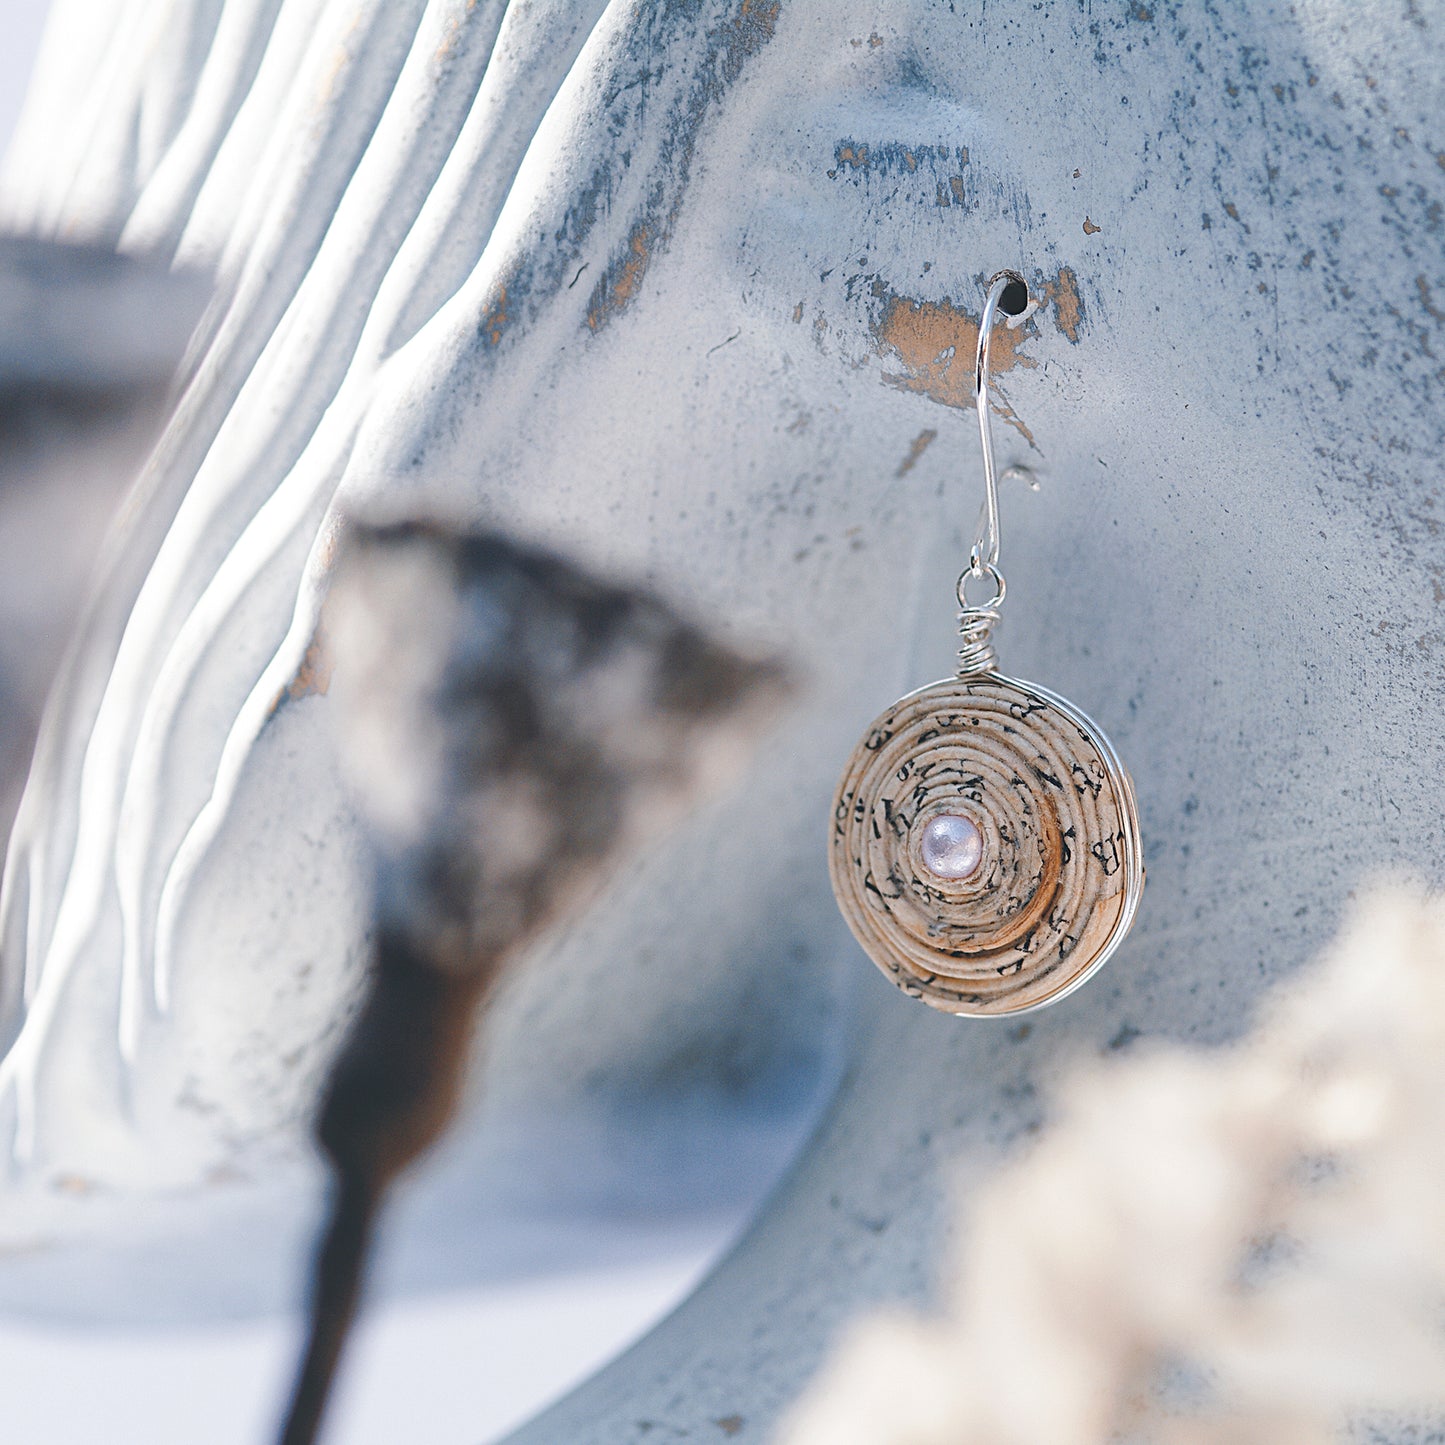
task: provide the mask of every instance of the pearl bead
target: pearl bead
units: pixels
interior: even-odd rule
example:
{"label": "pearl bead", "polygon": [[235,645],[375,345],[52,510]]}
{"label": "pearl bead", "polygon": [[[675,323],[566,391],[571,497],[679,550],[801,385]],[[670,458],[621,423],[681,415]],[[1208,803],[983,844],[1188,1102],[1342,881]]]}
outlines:
{"label": "pearl bead", "polygon": [[940,814],[931,818],[923,830],[920,852],[925,867],[937,877],[950,880],[962,880],[973,874],[981,863],[983,839],[979,829],[969,818],[952,814]]}

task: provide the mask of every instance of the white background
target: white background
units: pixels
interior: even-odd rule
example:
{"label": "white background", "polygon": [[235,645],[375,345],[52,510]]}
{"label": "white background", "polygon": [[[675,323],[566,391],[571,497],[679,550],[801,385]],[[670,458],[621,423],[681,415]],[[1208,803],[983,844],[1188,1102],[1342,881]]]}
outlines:
{"label": "white background", "polygon": [[4,0],[0,5],[0,152],[7,145],[20,110],[26,80],[35,56],[45,15],[48,8],[48,0]]}

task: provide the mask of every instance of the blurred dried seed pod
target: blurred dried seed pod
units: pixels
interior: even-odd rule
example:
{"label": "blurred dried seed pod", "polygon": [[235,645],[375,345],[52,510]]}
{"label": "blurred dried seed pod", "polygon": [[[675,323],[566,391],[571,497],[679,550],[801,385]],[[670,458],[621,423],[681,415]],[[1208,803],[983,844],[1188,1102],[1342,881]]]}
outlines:
{"label": "blurred dried seed pod", "polygon": [[601,581],[556,558],[492,535],[468,535],[421,523],[350,527],[326,611],[327,647],[342,724],[342,752],[376,848],[376,945],[368,994],[327,1086],[316,1133],[335,1170],[333,1213],[317,1259],[310,1340],[282,1440],[297,1445],[314,1440],[333,1373],[354,1313],[376,1213],[390,1181],[442,1134],[455,1108],[477,1007],[501,972],[543,929],[580,909],[607,872],[727,772],[788,692],[781,664],[742,656],[646,592]]}

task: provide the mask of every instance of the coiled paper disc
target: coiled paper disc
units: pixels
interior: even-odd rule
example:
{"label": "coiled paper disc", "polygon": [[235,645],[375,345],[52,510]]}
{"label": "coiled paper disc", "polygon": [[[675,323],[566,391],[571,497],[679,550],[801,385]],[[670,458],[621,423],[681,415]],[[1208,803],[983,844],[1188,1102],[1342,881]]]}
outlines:
{"label": "coiled paper disc", "polygon": [[1071,704],[1044,689],[990,672],[937,682],[896,702],[871,726],[846,766],[835,800],[829,858],[834,891],[848,925],[871,958],[906,992],[943,1011],[966,1015],[1008,1015],[1058,1000],[1099,968],[1122,940],[1135,916],[1144,881],[1133,785],[1105,735]]}

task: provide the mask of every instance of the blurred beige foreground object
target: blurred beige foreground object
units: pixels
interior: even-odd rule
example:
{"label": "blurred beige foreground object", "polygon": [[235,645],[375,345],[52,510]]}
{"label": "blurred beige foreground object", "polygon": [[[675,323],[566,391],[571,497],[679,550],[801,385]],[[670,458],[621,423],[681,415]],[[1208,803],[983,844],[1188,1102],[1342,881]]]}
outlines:
{"label": "blurred beige foreground object", "polygon": [[1339,1440],[1347,1421],[1425,1410],[1445,1426],[1445,909],[1400,891],[1372,897],[1322,963],[1303,971],[1266,1002],[1259,1022],[1242,1042],[1208,1051],[1152,1044],[1127,1060],[1078,1067],[1062,1082],[1044,1138],[974,1193],[943,1312],[933,1317],[882,1316],[853,1328],[782,1434],[784,1445],[1100,1445],[1113,1441],[1317,1445]]}
{"label": "blurred beige foreground object", "polygon": [[[704,1200],[738,1178],[731,1144],[809,1112],[847,1050],[835,1106],[739,1247],[663,1327],[517,1436],[533,1445],[766,1436],[849,1313],[927,1291],[953,1210],[947,1181],[980,1177],[1040,1123],[1042,1093],[1069,1058],[1157,1034],[1216,1042],[1331,935],[1350,891],[1377,868],[1441,878],[1445,555],[1445,260],[1445,18],[1392,0],[1150,0],[612,0],[61,0],[0,192],[9,224],[214,266],[220,288],[188,355],[185,391],[148,465],[97,623],[83,631],[5,862],[0,1143],[8,1147],[0,1296],[50,1311],[140,1310],[258,1309],[274,1228],[176,1258],[175,1228],[151,1252],[59,1278],[68,1230],[168,1188],[201,1239],[223,1205],[304,1156],[304,1123],[356,988],[366,945],[358,828],[330,753],[335,705],[315,644],[339,516],[435,515],[519,537],[654,587],[726,633],[783,636],[816,681],[806,705],[728,799],[690,820],[498,1000],[478,1106],[459,1142],[494,1160],[504,1135],[598,1140],[642,1199],[686,1176]],[[1000,357],[1001,469],[1027,461],[1039,490],[1003,481],[1010,542],[1008,666],[1072,699],[1108,733],[1136,780],[1150,889],[1132,934],[1099,978],[1025,1028],[959,1025],[899,996],[862,960],[829,896],[825,843],[830,791],[863,726],[895,697],[949,670],[955,581],[979,503],[969,369],[984,281],[1015,267],[1041,305]],[[464,1170],[437,1185],[431,1231],[396,1287],[449,1286],[477,1269],[479,1188]],[[669,1117],[677,1150],[627,1151]]]}

